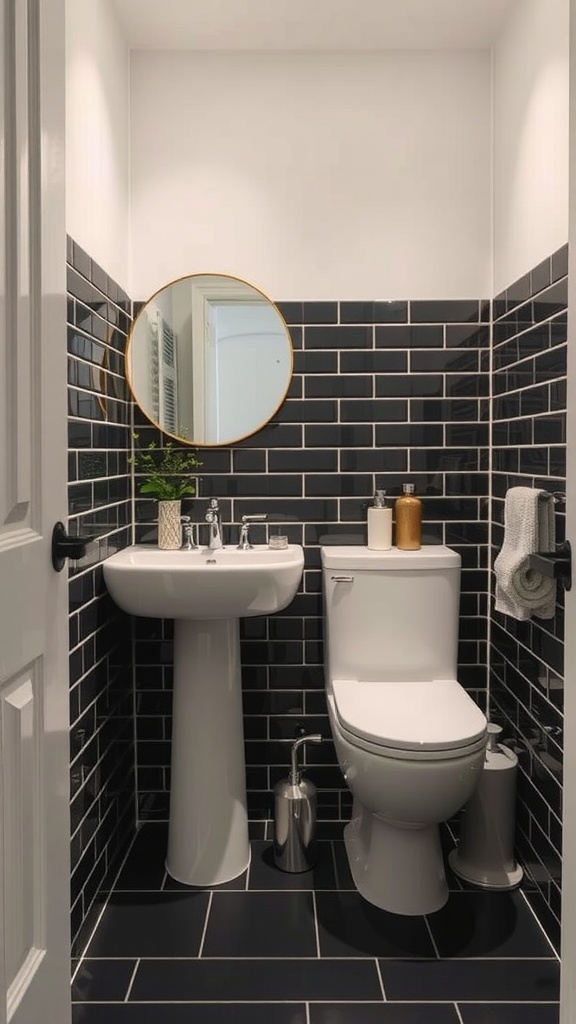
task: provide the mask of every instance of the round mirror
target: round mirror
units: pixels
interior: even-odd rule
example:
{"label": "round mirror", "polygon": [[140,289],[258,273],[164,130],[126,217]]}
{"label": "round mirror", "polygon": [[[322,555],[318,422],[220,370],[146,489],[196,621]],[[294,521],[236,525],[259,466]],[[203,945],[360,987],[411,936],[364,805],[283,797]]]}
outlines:
{"label": "round mirror", "polygon": [[229,445],[256,432],[270,420],[284,400],[291,380],[293,358],[291,340],[285,323],[275,305],[259,290],[243,281],[227,275],[196,274],[176,280],[155,293],[144,305],[133,323],[126,354],[127,378],[135,400],[142,411],[153,423],[175,439],[196,445]]}

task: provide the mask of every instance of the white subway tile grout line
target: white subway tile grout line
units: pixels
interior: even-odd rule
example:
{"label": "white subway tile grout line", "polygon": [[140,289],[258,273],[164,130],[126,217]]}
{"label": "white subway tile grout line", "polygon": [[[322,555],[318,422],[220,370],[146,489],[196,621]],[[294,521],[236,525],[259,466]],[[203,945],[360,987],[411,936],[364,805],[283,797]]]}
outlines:
{"label": "white subway tile grout line", "polygon": [[134,967],[132,974],[125,997],[123,1002],[128,1002],[135,978],[140,962],[140,958],[138,958]]}

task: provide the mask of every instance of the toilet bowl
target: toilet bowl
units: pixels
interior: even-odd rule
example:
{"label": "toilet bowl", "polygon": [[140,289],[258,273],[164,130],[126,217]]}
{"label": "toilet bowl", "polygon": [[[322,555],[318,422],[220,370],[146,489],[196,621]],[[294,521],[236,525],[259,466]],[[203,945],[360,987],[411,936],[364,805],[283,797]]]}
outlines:
{"label": "toilet bowl", "polygon": [[438,825],[459,810],[470,797],[478,781],[485,754],[486,718],[456,679],[456,659],[460,558],[448,548],[436,546],[413,552],[370,552],[365,548],[322,548],[326,629],[326,683],[329,718],[338,760],[353,797],[352,821],[344,828],[345,843],[352,876],[361,895],[376,906],[394,913],[412,915],[433,913],[446,902],[448,895]]}

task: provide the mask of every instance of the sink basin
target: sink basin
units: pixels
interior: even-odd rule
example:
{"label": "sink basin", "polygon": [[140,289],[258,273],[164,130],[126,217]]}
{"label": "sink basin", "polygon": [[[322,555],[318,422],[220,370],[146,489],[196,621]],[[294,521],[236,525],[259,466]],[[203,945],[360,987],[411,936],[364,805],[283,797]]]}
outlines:
{"label": "sink basin", "polygon": [[110,594],[122,609],[137,616],[174,619],[174,675],[169,833],[166,867],[171,876],[183,884],[205,887],[221,884],[245,872],[250,860],[245,773],[239,623],[241,617],[272,614],[286,607],[295,595],[302,576],[304,560],[302,547],[296,544],[277,551],[261,544],[248,551],[233,548],[165,551],[151,546],[136,545],[110,556],[103,564],[104,579]]}
{"label": "sink basin", "polygon": [[304,560],[302,547],[290,544],[286,549],[273,550],[264,545],[257,545],[251,550],[239,550],[233,547],[215,550],[201,549],[196,551],[176,550],[166,551],[143,545],[134,545],[114,554],[104,562],[103,571],[108,590],[119,606],[133,615],[181,619],[213,619],[247,617],[274,613],[286,607],[294,597],[301,579]]}

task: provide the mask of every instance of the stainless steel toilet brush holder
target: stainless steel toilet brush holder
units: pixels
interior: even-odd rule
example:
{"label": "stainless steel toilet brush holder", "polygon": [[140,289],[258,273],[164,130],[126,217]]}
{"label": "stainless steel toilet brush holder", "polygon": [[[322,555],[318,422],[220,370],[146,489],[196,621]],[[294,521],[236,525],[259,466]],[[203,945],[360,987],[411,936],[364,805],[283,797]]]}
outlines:
{"label": "stainless steel toilet brush holder", "polygon": [[317,805],[317,791],[315,785],[303,777],[298,764],[298,751],[306,742],[320,743],[322,738],[318,733],[310,736],[303,736],[294,742],[291,752],[291,768],[289,777],[278,782],[274,789],[274,863],[281,870],[294,873],[303,872],[312,868],[316,862],[316,844],[315,840]]}
{"label": "stainless steel toilet brush holder", "polygon": [[455,874],[469,883],[485,889],[506,890],[514,888],[520,884],[523,874],[514,857],[515,803],[518,758],[513,751],[498,742],[502,728],[489,722],[485,763],[475,792],[464,808],[459,846],[449,854],[449,863]]}

